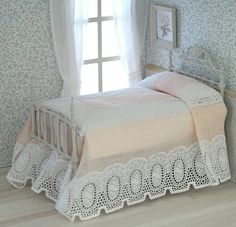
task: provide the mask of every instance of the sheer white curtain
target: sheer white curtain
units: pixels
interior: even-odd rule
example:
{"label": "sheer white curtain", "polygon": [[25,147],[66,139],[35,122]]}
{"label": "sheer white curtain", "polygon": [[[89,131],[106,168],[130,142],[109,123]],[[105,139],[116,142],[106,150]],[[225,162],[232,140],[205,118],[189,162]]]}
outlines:
{"label": "sheer white curtain", "polygon": [[115,25],[115,29],[117,34],[119,47],[120,47],[120,54],[121,60],[124,66],[127,73],[128,73],[130,85],[132,85],[141,80],[141,71],[140,67],[141,49],[140,44],[137,32],[137,27],[136,4],[136,0],[112,0],[113,6],[113,14]]}
{"label": "sheer white curtain", "polygon": [[80,85],[81,70],[83,62],[83,54],[84,32],[84,28],[87,22],[87,10],[86,1],[82,0],[50,0],[50,11],[53,41],[59,72],[61,76],[63,81],[63,85],[62,96],[72,96],[79,95]]}

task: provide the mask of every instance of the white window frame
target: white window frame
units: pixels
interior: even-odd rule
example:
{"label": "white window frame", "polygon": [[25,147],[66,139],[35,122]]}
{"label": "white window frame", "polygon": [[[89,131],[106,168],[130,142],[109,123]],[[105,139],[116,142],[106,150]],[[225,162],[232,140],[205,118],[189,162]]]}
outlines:
{"label": "white window frame", "polygon": [[120,60],[120,56],[102,57],[102,22],[105,21],[112,21],[114,17],[110,16],[102,17],[102,0],[97,0],[97,17],[92,18],[88,18],[88,23],[92,23],[96,22],[98,26],[98,58],[91,59],[87,60],[84,60],[84,65],[97,63],[98,65],[98,91],[101,92],[103,91],[103,63],[106,62],[115,61]]}

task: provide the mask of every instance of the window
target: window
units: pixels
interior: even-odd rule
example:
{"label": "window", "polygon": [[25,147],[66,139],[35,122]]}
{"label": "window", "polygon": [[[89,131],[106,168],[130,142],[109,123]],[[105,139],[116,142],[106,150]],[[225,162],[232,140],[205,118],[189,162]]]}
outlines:
{"label": "window", "polygon": [[119,50],[116,37],[112,14],[112,0],[89,0],[88,19],[88,23],[85,34],[85,40],[84,55],[85,61],[82,69],[81,84],[81,94],[88,94],[107,91],[112,90],[128,87],[129,83],[128,77],[121,62],[119,55]]}

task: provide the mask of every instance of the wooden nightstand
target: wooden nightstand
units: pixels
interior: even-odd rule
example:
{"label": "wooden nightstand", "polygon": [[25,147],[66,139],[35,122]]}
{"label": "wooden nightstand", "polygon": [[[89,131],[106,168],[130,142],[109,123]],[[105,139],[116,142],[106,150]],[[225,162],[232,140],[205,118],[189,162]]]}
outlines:
{"label": "wooden nightstand", "polygon": [[147,64],[145,67],[145,77],[147,77],[160,72],[166,71],[168,70],[159,66],[157,66],[153,64]]}

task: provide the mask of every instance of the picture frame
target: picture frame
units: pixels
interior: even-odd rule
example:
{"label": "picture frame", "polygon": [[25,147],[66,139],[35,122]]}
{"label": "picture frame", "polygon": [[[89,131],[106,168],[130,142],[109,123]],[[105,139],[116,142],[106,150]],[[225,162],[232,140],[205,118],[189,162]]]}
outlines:
{"label": "picture frame", "polygon": [[170,49],[176,48],[176,9],[172,7],[166,7],[153,4],[152,6],[151,4],[151,29],[152,39],[153,43],[165,48]]}

